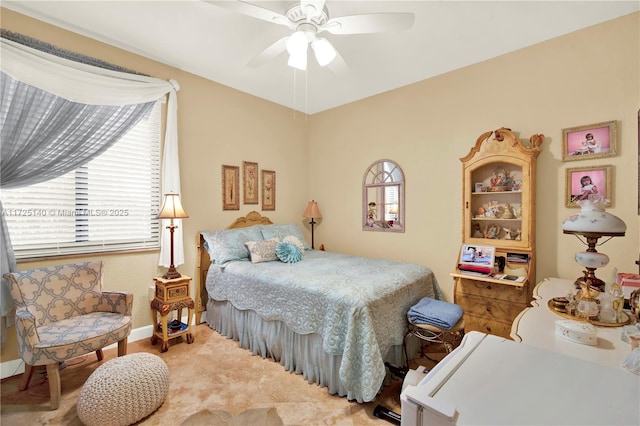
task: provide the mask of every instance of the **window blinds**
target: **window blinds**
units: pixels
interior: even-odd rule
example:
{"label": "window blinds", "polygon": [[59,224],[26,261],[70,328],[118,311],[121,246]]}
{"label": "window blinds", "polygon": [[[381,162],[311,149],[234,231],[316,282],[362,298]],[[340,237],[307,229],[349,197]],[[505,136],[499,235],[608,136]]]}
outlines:
{"label": "window blinds", "polygon": [[151,248],[159,247],[160,225],[156,217],[160,206],[160,145],[161,109],[158,101],[148,117],[142,120],[123,137],[100,156],[74,171],[55,179],[27,187],[2,190],[3,213],[8,225],[15,253],[18,259],[58,255]]}

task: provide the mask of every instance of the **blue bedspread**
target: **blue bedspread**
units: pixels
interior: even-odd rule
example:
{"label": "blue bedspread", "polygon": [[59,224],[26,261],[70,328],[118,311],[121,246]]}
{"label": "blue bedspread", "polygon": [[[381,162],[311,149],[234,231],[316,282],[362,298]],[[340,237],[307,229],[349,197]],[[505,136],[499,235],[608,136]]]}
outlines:
{"label": "blue bedspread", "polygon": [[239,310],[254,310],[265,320],[283,321],[290,329],[300,334],[316,333],[322,336],[324,352],[333,355],[341,355],[340,380],[349,391],[367,401],[374,400],[383,383],[385,372],[383,358],[392,345],[401,345],[406,328],[406,316],[409,308],[425,297],[438,298],[442,296],[432,271],[421,265],[345,255],[320,251],[306,251],[303,261],[291,264],[276,261],[253,264],[248,261],[233,261],[222,268],[212,265],[209,271],[206,284],[209,297],[218,301],[229,301]]}

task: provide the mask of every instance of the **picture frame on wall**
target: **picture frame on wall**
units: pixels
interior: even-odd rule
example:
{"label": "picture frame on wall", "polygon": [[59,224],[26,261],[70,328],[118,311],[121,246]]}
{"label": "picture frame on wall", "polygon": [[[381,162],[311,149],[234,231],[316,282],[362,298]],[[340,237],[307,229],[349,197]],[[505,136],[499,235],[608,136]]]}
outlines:
{"label": "picture frame on wall", "polygon": [[276,202],[276,172],[269,170],[262,170],[261,174],[262,186],[262,210],[275,210]]}
{"label": "picture frame on wall", "polygon": [[566,169],[566,188],[565,193],[566,203],[566,207],[579,207],[577,201],[597,197],[605,200],[607,206],[613,206],[613,184],[612,180],[613,168],[612,164],[611,165],[597,166],[571,168]]}
{"label": "picture frame on wall", "polygon": [[258,163],[254,162],[243,161],[243,204],[258,204],[258,194],[259,190],[258,183]]}
{"label": "picture frame on wall", "polygon": [[617,120],[563,129],[563,144],[562,161],[568,161],[583,160],[597,158],[609,157],[617,155]]}
{"label": "picture frame on wall", "polygon": [[222,165],[222,198],[223,210],[239,210],[239,166]]}

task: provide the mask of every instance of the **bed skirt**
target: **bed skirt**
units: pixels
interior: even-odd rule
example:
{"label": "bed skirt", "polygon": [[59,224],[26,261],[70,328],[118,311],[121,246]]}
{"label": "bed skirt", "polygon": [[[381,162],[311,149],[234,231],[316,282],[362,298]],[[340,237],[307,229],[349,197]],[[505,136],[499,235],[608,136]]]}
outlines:
{"label": "bed skirt", "polygon": [[[238,341],[240,347],[250,350],[254,355],[258,355],[264,358],[271,358],[280,363],[286,370],[300,374],[310,383],[315,383],[323,387],[327,387],[330,394],[336,394],[358,402],[366,402],[361,395],[346,389],[340,380],[339,373],[343,356],[326,354],[323,349],[322,336],[314,333],[303,335],[293,332],[282,321],[265,321],[254,311],[237,309],[229,302],[209,299],[207,303],[206,317],[208,325],[222,335]],[[401,345],[391,347],[383,360],[397,366],[403,365],[404,359]]]}

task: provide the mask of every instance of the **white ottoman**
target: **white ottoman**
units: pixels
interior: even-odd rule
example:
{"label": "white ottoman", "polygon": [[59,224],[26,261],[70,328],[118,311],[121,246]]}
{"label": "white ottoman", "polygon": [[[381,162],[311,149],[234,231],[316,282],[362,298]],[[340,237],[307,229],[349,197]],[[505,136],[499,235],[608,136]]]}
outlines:
{"label": "white ottoman", "polygon": [[135,423],[152,413],[162,404],[168,392],[169,382],[169,371],[165,362],[158,356],[148,353],[135,353],[110,360],[96,369],[87,380],[80,392],[77,403],[77,411],[79,419],[88,426],[120,425],[124,426]]}

